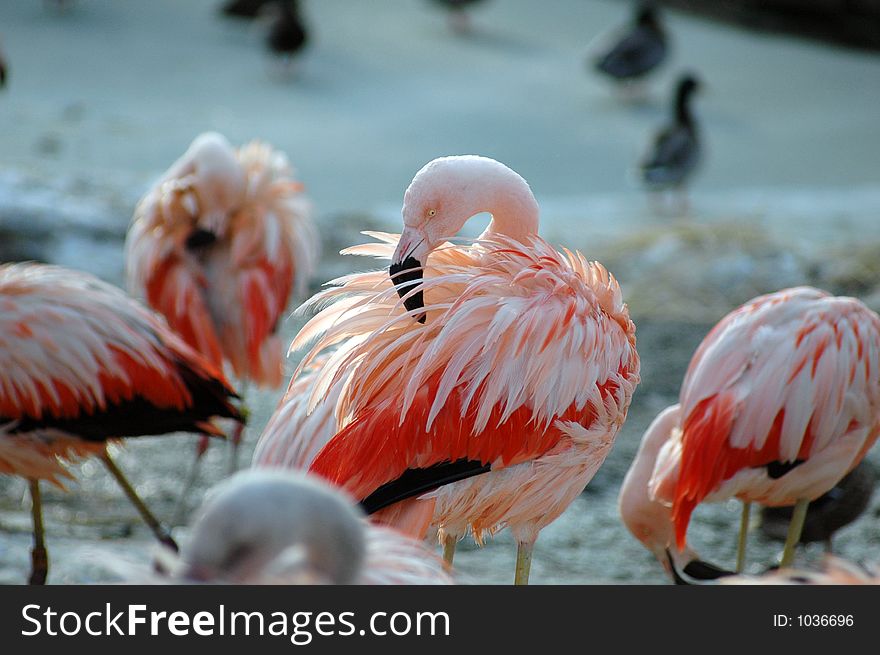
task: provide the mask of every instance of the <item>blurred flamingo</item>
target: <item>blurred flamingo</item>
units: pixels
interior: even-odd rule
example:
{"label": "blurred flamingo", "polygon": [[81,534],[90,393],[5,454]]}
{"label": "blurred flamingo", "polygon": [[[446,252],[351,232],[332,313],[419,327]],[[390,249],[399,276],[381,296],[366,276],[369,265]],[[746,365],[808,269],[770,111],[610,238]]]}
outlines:
{"label": "blurred flamingo", "polygon": [[[470,529],[477,539],[509,526],[518,544],[515,582],[527,583],[533,546],[541,529],[555,520],[580,493],[604,461],[623,422],[638,378],[639,361],[635,346],[635,331],[616,280],[601,265],[569,251],[560,253],[538,236],[538,204],[524,179],[503,164],[485,157],[460,156],[435,159],[418,172],[404,195],[402,235],[373,234],[380,242],[352,248],[346,252],[392,259],[391,280],[381,271],[350,275],[308,301],[306,309],[334,302],[307,323],[290,346],[293,351],[318,338],[300,366],[302,371],[329,347],[338,345],[318,372],[309,405],[314,408],[336,384],[342,384],[334,410],[340,430],[316,455],[310,470],[347,489],[368,512],[420,538],[432,523],[440,528],[450,562],[456,541]],[[493,216],[478,241],[456,246],[447,242],[472,216],[485,211]]]}
{"label": "blurred flamingo", "polygon": [[723,318],[702,342],[691,361],[680,392],[680,409],[669,437],[661,449],[648,487],[653,498],[670,506],[677,549],[684,549],[690,515],[699,503],[737,497],[744,503],[738,552],[738,570],[743,569],[750,502],[771,506],[795,505],[781,562],[783,568],[791,564],[809,502],[824,494],[860,462],[880,433],[880,318],[857,299],[833,296],[810,287],[798,287],[755,298]]}
{"label": "blurred flamingo", "polygon": [[85,273],[37,264],[9,264],[0,266],[0,473],[20,475],[30,481],[34,530],[32,583],[44,583],[49,568],[44,539],[39,481],[45,479],[63,489],[62,481],[72,475],[63,464],[76,458],[98,455],[159,539],[172,547],[174,543],[143,503],[107,453],[108,439],[185,431],[211,435],[221,434],[210,421],[214,416],[242,420],[230,400],[235,396],[219,369],[192,350],[170,330],[165,322],[117,289]]}
{"label": "blurred flamingo", "polygon": [[[131,292],[144,296],[148,304],[163,314],[184,340],[220,368],[226,361],[244,386],[249,381],[268,387],[279,387],[283,377],[283,352],[278,329],[293,290],[303,294],[319,249],[301,184],[292,179],[286,155],[256,141],[236,150],[218,133],[201,134],[139,202],[126,241],[126,276]],[[206,441],[201,441],[187,488],[192,485]],[[232,438],[233,454],[230,468],[234,469],[241,431],[237,429]]]}
{"label": "blurred flamingo", "polygon": [[349,496],[317,477],[280,471],[251,470],[238,473],[213,488],[197,514],[189,536],[178,556],[159,556],[159,567],[167,570],[172,580],[183,582],[219,582],[239,584],[451,584],[452,580],[443,569],[443,563],[422,544],[390,528],[371,525]]}

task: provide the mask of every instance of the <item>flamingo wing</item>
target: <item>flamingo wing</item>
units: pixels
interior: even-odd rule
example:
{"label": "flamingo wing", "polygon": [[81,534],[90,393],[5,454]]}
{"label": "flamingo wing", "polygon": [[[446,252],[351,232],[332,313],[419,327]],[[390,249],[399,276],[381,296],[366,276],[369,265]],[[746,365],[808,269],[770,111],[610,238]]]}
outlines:
{"label": "flamingo wing", "polygon": [[346,378],[336,409],[341,429],[316,456],[311,470],[348,489],[370,512],[465,477],[531,460],[548,452],[570,435],[564,428],[569,421],[587,427],[599,416],[606,418],[610,402],[625,411],[639,375],[634,331],[616,281],[600,264],[587,262],[578,252],[561,254],[537,236],[527,245],[497,235],[476,245],[481,257],[441,251],[432,256],[423,284],[428,320],[422,325],[406,312],[390,283],[378,286],[375,274],[348,277],[342,286],[362,295],[330,306],[303,329],[292,348],[322,329],[324,333],[311,354],[330,344],[344,342],[321,372],[315,393],[318,397],[332,384]]}
{"label": "flamingo wing", "polygon": [[180,340],[163,321],[114,287],[88,275],[45,265],[21,264],[0,266],[0,424],[5,424],[5,434],[19,434],[37,431],[57,431],[91,441],[185,430],[213,435],[217,431],[208,421],[213,417],[241,418],[229,401],[234,394],[219,370]]}
{"label": "flamingo wing", "polygon": [[335,408],[342,385],[335,385],[325,399],[309,413],[308,404],[312,390],[317,380],[317,372],[327,359],[321,357],[310,370],[292,379],[286,393],[267,423],[254,451],[253,465],[259,467],[278,467],[299,470],[307,470],[319,451],[337,432]]}
{"label": "flamingo wing", "polygon": [[[856,299],[831,296],[813,288],[800,287],[757,298],[728,315],[710,332],[693,357],[681,390],[682,424],[678,477],[675,483],[673,516],[680,545],[693,508],[717,487],[743,469],[765,467],[770,478],[780,477],[856,428],[869,428],[879,420],[880,388],[876,378],[880,365],[880,318]],[[668,465],[662,452],[655,471]],[[664,449],[667,455],[677,449]]]}

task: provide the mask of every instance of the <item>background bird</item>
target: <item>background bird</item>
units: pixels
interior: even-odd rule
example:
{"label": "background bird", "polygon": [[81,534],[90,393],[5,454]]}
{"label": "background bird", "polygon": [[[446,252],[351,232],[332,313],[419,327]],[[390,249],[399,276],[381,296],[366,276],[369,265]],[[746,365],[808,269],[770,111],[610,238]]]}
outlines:
{"label": "background bird", "polygon": [[700,87],[700,81],[692,74],[685,74],[680,77],[676,85],[672,103],[673,113],[671,122],[662,128],[656,133],[648,150],[639,164],[642,181],[646,187],[652,191],[659,192],[670,190],[677,192],[681,211],[687,211],[687,199],[684,189],[700,163],[702,154],[701,142],[698,126],[690,106],[692,96]]}
{"label": "background bird", "polygon": [[473,28],[470,13],[470,7],[479,4],[485,0],[432,0],[435,4],[443,7],[447,13],[449,27],[454,33],[462,35],[472,32]]}
{"label": "background bird", "polygon": [[[283,380],[283,347],[277,331],[293,292],[303,293],[317,257],[318,245],[302,185],[293,178],[286,155],[257,140],[236,150],[220,134],[208,133],[198,136],[184,154],[140,200],[126,238],[126,276],[129,288],[162,314],[181,337],[218,367],[228,364],[243,386],[250,382],[265,387],[278,387]],[[233,434],[233,467],[241,432]]]}
{"label": "background bird", "polygon": [[[310,470],[347,489],[370,512],[420,538],[434,522],[450,547],[470,529],[477,539],[508,526],[518,543],[516,582],[527,583],[533,545],[540,530],[558,517],[592,478],[611,448],[639,378],[634,329],[616,281],[600,264],[586,261],[580,253],[558,252],[538,236],[538,205],[525,180],[503,164],[482,156],[436,158],[417,173],[404,196],[404,230],[400,237],[373,233],[381,242],[349,249],[349,253],[390,258],[390,277],[382,271],[352,275],[336,282],[340,285],[314,296],[304,308],[329,306],[310,320],[291,344],[294,351],[319,338],[300,365],[308,368],[316,357],[337,346],[319,372],[310,403],[314,407],[335,384],[345,380],[335,411],[340,430],[315,457]],[[475,213],[490,212],[490,225],[476,242],[457,245],[447,242]]]}
{"label": "background bird", "polygon": [[659,453],[649,487],[652,498],[671,505],[677,548],[684,548],[690,515],[699,503],[737,497],[744,503],[736,570],[743,570],[750,502],[772,505],[796,505],[781,562],[783,568],[791,564],[808,504],[826,492],[859,463],[880,433],[880,318],[857,299],[833,296],[810,287],[798,287],[758,297],[725,316],[701,343],[691,361],[680,392],[681,418]]}
{"label": "background bird", "polygon": [[214,582],[238,584],[451,584],[452,580],[444,570],[442,562],[422,544],[388,528],[371,525],[347,495],[318,478],[289,472],[264,470],[241,471],[212,489],[196,514],[193,525],[179,555],[165,554],[158,559],[159,568],[166,570],[170,579],[179,582]]}
{"label": "background bird", "polygon": [[601,38],[588,60],[599,73],[624,86],[630,87],[656,71],[668,57],[668,38],[664,28],[655,1],[643,1],[636,4],[634,15],[629,25]]}
{"label": "background bird", "polygon": [[8,68],[2,52],[0,50],[0,89],[6,86],[8,74]]}
{"label": "background bird", "polygon": [[251,19],[257,17],[262,9],[268,3],[274,0],[229,0],[222,5],[220,10],[223,15],[235,18]]}
{"label": "background bird", "polygon": [[63,464],[87,455],[100,457],[159,539],[173,547],[173,541],[141,501],[105,450],[109,439],[185,431],[219,436],[213,418],[242,419],[232,402],[235,395],[219,370],[180,340],[160,318],[112,286],[88,274],[51,266],[31,264],[0,265],[0,473],[19,475],[30,480],[35,540],[31,583],[44,583],[49,568],[44,541],[39,480],[47,480],[59,487],[72,475]]}
{"label": "background bird", "polygon": [[[864,460],[826,493],[809,504],[799,543],[824,542],[827,552],[831,553],[833,535],[839,530],[859,518],[869,506],[876,484],[876,473],[869,462]],[[791,520],[793,507],[762,507],[760,514],[760,531],[766,537],[782,541],[786,539],[788,526]]]}
{"label": "background bird", "polygon": [[270,52],[281,60],[282,65],[289,70],[295,57],[308,44],[308,32],[297,0],[275,0],[266,7],[269,17],[269,25],[267,31],[266,44]]}

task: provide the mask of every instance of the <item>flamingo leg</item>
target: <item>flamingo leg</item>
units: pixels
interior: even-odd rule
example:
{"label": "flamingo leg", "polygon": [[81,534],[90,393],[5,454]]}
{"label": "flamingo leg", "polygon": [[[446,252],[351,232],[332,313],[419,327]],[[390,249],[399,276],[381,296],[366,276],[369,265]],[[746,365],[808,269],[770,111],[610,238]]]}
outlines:
{"label": "flamingo leg", "polygon": [[519,542],[518,544],[516,565],[514,585],[527,585],[528,583],[534,542]]}
{"label": "flamingo leg", "polygon": [[737,552],[736,567],[735,569],[736,573],[741,573],[744,569],[746,556],[747,536],[749,526],[751,503],[743,501],[743,505],[741,519],[738,544]]}
{"label": "flamingo leg", "polygon": [[443,558],[447,569],[452,570],[453,560],[457,543],[457,535],[445,534],[443,540]]}
{"label": "flamingo leg", "polygon": [[243,401],[242,403],[241,412],[243,418],[243,422],[237,423],[229,440],[230,446],[228,466],[228,474],[231,475],[237,471],[239,455],[240,445],[243,440],[245,426],[249,417],[249,412],[245,400],[247,392],[247,380],[242,380],[240,388],[240,394]]}
{"label": "flamingo leg", "polygon": [[800,539],[809,503],[809,499],[800,499],[795,506],[789,526],[788,534],[786,540],[780,565],[781,569],[790,566],[793,561],[796,547]]}
{"label": "flamingo leg", "polygon": [[178,500],[173,514],[172,525],[182,524],[185,518],[185,514],[187,510],[187,500],[196,484],[198,479],[201,461],[209,445],[209,437],[203,435],[199,437],[194,457],[191,463],[184,487]]}
{"label": "flamingo leg", "polygon": [[115,479],[153,533],[159,542],[167,546],[177,552],[178,548],[177,544],[139,497],[136,491],[112,459],[106,449],[102,455],[102,460],[108,470]]}
{"label": "flamingo leg", "polygon": [[28,584],[35,585],[42,585],[46,582],[48,571],[48,554],[45,547],[41,495],[38,479],[30,479],[29,482],[32,501],[32,510],[34,545],[31,552],[32,560],[32,568]]}

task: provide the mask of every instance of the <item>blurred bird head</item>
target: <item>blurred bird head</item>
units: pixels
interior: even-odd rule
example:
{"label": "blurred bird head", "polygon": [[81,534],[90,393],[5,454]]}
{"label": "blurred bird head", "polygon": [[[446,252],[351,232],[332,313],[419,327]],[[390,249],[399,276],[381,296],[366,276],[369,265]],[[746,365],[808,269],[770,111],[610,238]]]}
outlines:
{"label": "blurred bird head", "polygon": [[653,25],[655,26],[659,24],[659,18],[655,0],[643,0],[638,3],[636,10],[636,24],[643,26]]}
{"label": "blurred bird head", "polygon": [[345,494],[320,480],[288,471],[268,470],[249,470],[237,474],[213,488],[198,512],[189,537],[181,550],[175,576],[186,580],[202,582],[219,581],[235,583],[298,582],[326,582],[336,584],[352,584],[359,574],[364,558],[365,540],[361,514]]}
{"label": "blurred bird head", "polygon": [[688,71],[679,76],[677,84],[677,93],[679,96],[686,95],[690,95],[698,91],[702,91],[704,84],[702,80],[693,71]]}

